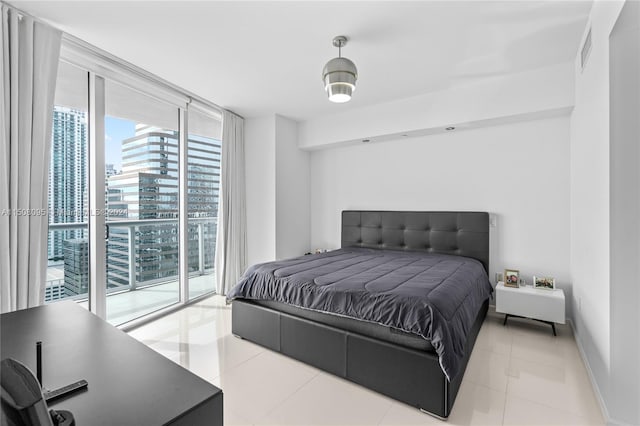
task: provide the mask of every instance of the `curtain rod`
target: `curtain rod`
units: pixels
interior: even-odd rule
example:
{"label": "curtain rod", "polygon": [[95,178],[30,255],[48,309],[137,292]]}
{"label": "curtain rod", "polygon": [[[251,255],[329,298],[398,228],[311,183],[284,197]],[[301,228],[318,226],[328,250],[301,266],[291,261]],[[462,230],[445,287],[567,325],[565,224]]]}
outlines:
{"label": "curtain rod", "polygon": [[[217,110],[229,112],[241,118],[245,118],[240,115],[215,103],[164,79],[131,63],[120,58],[81,39],[61,30],[63,40],[68,43],[97,56],[104,61],[122,68],[136,76],[181,94],[204,105]],[[18,13],[31,18],[39,22],[55,27],[55,25],[20,9],[3,0],[0,0],[0,3],[12,9]]]}

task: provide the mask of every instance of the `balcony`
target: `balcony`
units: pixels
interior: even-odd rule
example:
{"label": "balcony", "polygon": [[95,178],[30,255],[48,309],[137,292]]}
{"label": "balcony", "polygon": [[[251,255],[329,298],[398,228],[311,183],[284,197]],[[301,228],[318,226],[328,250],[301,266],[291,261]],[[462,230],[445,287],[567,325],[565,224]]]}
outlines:
{"label": "balcony", "polygon": [[[107,294],[106,303],[107,321],[115,325],[120,325],[180,302],[178,275],[178,218],[166,219],[107,221],[106,239],[107,249]],[[47,275],[45,302],[60,300],[76,300],[81,305],[88,308],[89,266],[87,223],[49,224],[49,246],[58,244],[64,247],[63,255],[50,259]],[[188,241],[189,299],[213,292],[215,287],[214,261],[216,218],[190,218]]]}

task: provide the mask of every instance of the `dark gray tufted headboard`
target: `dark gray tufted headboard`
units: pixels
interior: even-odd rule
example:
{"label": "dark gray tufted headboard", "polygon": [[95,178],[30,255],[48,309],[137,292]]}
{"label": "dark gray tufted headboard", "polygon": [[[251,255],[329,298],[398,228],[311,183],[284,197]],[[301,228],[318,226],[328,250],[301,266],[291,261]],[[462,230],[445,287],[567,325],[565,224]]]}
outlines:
{"label": "dark gray tufted headboard", "polygon": [[360,247],[432,252],[470,257],[479,260],[488,272],[489,268],[489,214],[485,212],[421,212],[399,211],[342,211],[341,247]]}

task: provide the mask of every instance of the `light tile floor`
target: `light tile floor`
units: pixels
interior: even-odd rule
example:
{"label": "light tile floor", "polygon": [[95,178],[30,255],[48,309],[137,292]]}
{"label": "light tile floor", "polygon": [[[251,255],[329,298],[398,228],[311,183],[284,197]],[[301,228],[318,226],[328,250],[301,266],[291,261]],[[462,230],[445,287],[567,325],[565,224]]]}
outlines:
{"label": "light tile floor", "polygon": [[[106,302],[107,322],[117,326],[175,304],[179,302],[179,285],[177,280],[140,287],[135,290],[124,291],[107,294]],[[203,275],[194,275],[189,278],[189,298],[194,298],[215,290],[215,275],[210,272]],[[88,299],[77,303],[88,310]]]}
{"label": "light tile floor", "polygon": [[446,423],[423,413],[414,408],[231,335],[231,309],[220,296],[213,296],[203,301],[131,331],[131,335],[165,356],[224,390],[225,425],[419,425],[600,425],[604,422],[570,328],[558,325],[558,337],[553,337],[549,326],[526,320],[510,319],[507,326],[502,326],[502,316],[491,310],[481,329],[451,415]]}

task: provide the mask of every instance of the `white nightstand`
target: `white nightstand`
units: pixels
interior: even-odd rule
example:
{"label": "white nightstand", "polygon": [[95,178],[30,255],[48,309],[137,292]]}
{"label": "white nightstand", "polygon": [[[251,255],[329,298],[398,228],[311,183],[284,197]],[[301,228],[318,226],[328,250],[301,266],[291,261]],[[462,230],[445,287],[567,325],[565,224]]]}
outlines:
{"label": "white nightstand", "polygon": [[496,287],[496,312],[505,314],[504,325],[506,323],[509,316],[513,316],[533,319],[552,325],[554,337],[556,334],[555,323],[565,324],[565,297],[562,289],[555,289],[551,290],[543,289],[536,289],[531,286],[525,286],[517,288],[505,287],[503,282],[499,282]]}

